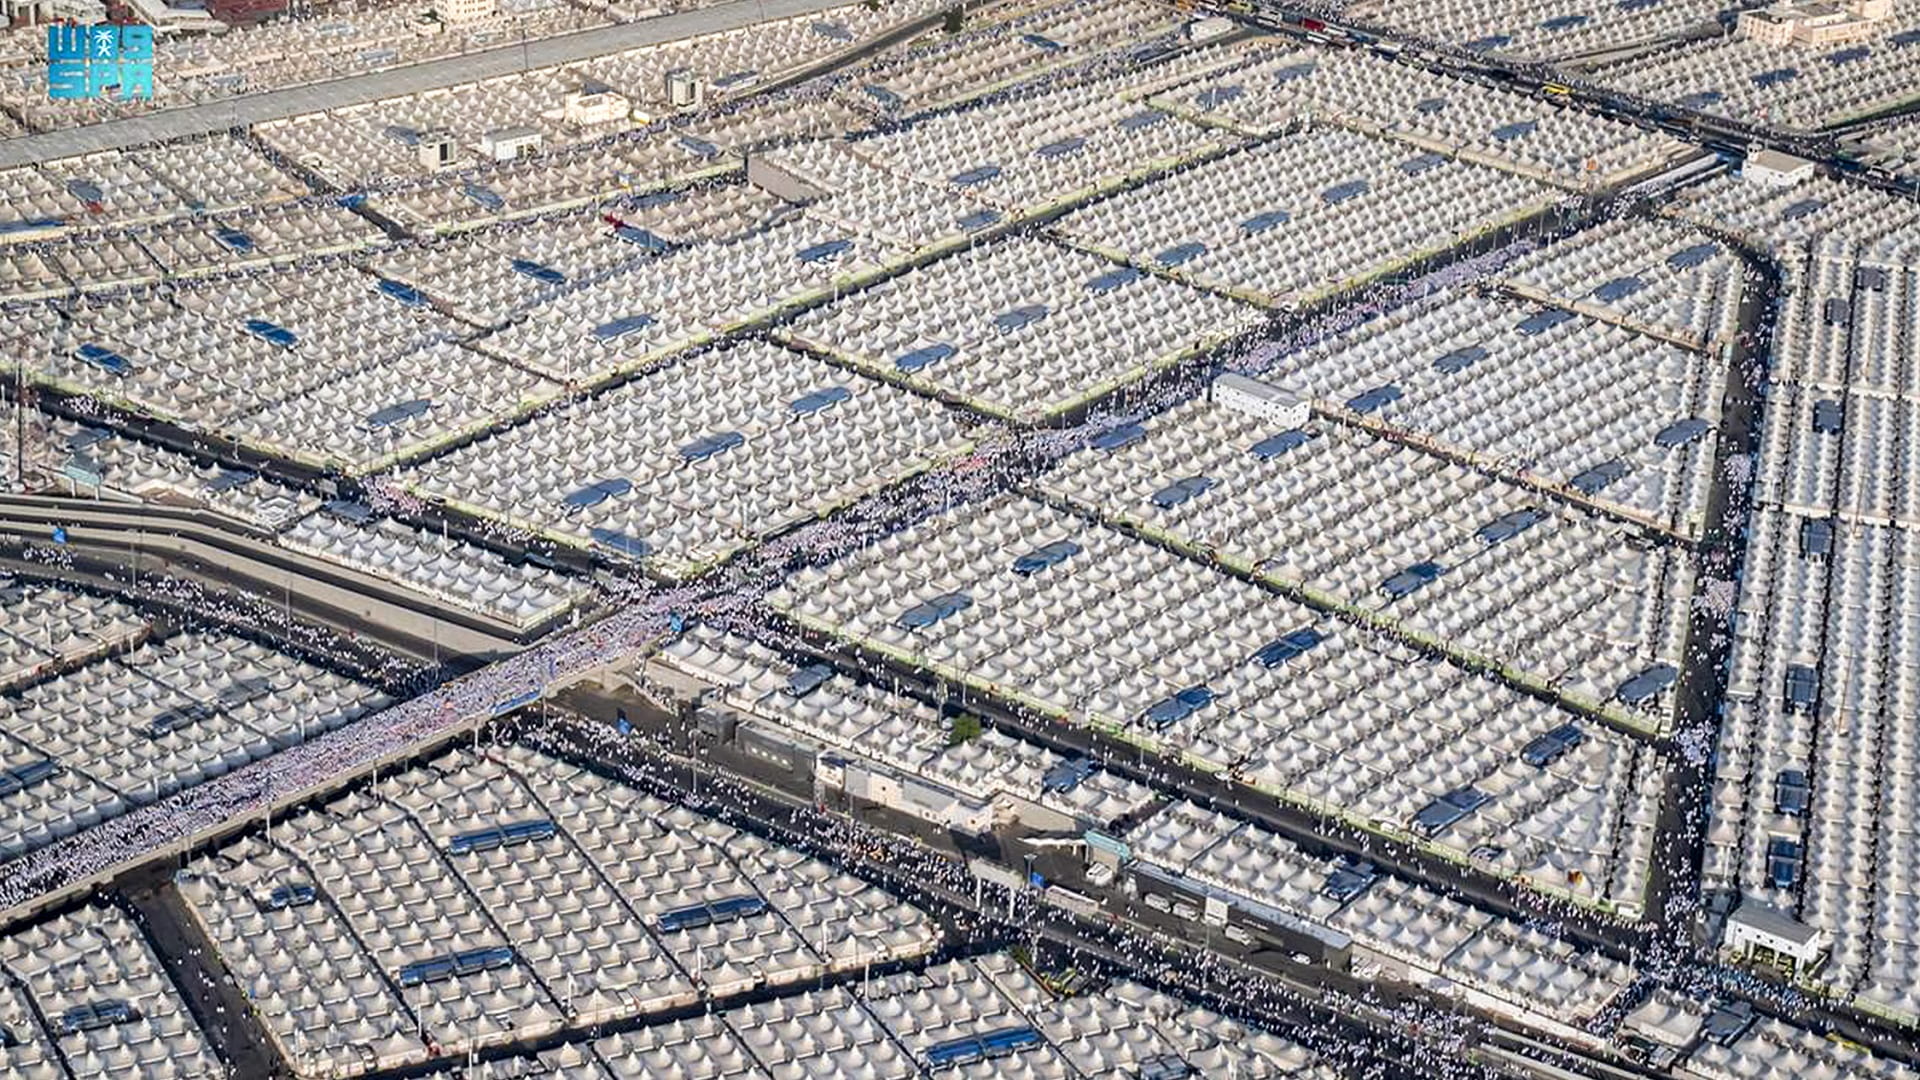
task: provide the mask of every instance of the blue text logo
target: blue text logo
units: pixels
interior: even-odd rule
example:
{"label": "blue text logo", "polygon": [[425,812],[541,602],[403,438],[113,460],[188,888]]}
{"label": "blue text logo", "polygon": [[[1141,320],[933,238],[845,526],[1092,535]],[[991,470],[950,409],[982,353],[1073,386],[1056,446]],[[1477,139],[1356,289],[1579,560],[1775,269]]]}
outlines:
{"label": "blue text logo", "polygon": [[89,100],[116,97],[120,100],[152,99],[154,42],[151,26],[102,24],[87,26],[66,24],[47,27],[47,48],[49,59],[49,95],[52,100]]}

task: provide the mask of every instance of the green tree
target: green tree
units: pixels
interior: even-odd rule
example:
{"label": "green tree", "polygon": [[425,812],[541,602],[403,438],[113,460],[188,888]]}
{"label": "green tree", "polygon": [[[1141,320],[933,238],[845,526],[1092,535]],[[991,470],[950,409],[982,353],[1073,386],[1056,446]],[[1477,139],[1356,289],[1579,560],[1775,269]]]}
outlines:
{"label": "green tree", "polygon": [[950,724],[948,746],[957,746],[976,738],[983,732],[982,724],[979,718],[971,714],[962,713],[955,717]]}

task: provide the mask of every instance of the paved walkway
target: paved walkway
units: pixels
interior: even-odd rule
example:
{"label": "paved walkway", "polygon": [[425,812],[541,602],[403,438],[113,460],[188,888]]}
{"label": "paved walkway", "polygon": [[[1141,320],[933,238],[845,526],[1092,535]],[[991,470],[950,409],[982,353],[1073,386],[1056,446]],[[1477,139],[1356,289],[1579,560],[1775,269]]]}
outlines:
{"label": "paved walkway", "polygon": [[9,167],[195,135],[488,79],[521,71],[578,62],[649,45],[741,28],[749,25],[846,6],[849,0],[732,0],[709,7],[541,39],[508,43],[488,50],[309,85],[281,89],[52,132],[31,134],[0,141],[0,167]]}

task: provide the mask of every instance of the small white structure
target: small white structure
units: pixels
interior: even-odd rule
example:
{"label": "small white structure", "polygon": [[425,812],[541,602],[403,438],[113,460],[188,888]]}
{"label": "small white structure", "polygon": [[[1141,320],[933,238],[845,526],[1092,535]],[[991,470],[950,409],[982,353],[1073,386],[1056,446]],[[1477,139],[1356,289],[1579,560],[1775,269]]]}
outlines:
{"label": "small white structure", "polygon": [[1770,149],[1761,149],[1748,154],[1741,168],[1742,177],[1752,182],[1773,187],[1790,187],[1812,177],[1816,168],[1812,161]]}
{"label": "small white structure", "polygon": [[533,155],[541,147],[542,135],[536,128],[525,126],[517,126],[489,131],[482,135],[479,143],[482,154],[497,161],[506,161]]}
{"label": "small white structure", "polygon": [[181,32],[215,32],[225,30],[227,25],[200,7],[176,7],[163,0],[128,0],[128,10],[132,17],[153,27],[157,35]]}
{"label": "small white structure", "polygon": [[495,0],[435,0],[434,9],[442,21],[448,24],[462,24],[476,21],[493,16],[497,10]]}
{"label": "small white structure", "polygon": [[628,98],[604,86],[595,85],[567,94],[563,101],[563,118],[568,123],[584,127],[589,127],[617,123],[630,118],[632,106]]}
{"label": "small white structure", "polygon": [[455,141],[449,133],[443,130],[432,130],[421,134],[416,145],[416,151],[420,164],[424,167],[433,170],[449,168],[458,162],[458,158]]}
{"label": "small white structure", "polygon": [[1725,949],[1743,961],[1777,967],[1789,977],[1805,975],[1818,969],[1825,957],[1827,945],[1821,933],[1772,906],[1752,901],[1744,901],[1728,918],[1722,941]]}
{"label": "small white structure", "polygon": [[1211,396],[1214,403],[1270,421],[1288,429],[1303,427],[1310,420],[1311,410],[1308,399],[1285,389],[1229,371],[1215,378],[1211,387]]}
{"label": "small white structure", "polygon": [[842,788],[847,794],[938,825],[980,835],[991,831],[994,817],[991,804],[967,798],[958,793],[915,776],[898,774],[879,766],[833,754],[834,761],[827,769],[816,763],[816,776],[824,783],[830,776],[842,779]]}
{"label": "small white structure", "polygon": [[678,68],[666,72],[666,96],[670,106],[677,109],[688,109],[700,107],[704,96],[704,85],[689,68]]}
{"label": "small white structure", "polygon": [[1231,34],[1235,28],[1235,23],[1230,19],[1223,16],[1212,16],[1190,20],[1185,27],[1185,35],[1188,41],[1197,44],[1212,41]]}

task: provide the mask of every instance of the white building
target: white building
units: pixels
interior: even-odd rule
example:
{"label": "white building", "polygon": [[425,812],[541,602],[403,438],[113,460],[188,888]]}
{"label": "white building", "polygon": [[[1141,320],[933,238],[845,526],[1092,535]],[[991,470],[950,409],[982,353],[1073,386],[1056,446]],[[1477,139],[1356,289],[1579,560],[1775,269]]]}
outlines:
{"label": "white building", "polygon": [[138,20],[152,26],[157,34],[181,32],[213,32],[226,30],[226,25],[203,9],[171,6],[164,0],[128,0],[128,8],[131,15]]}
{"label": "white building", "polygon": [[1790,187],[1812,177],[1816,168],[1812,161],[1770,149],[1761,149],[1748,154],[1742,165],[1741,176],[1752,182],[1774,187]]}
{"label": "white building", "polygon": [[1209,16],[1190,20],[1185,27],[1185,35],[1190,42],[1197,44],[1215,40],[1232,34],[1237,26],[1232,20],[1223,16]]}
{"label": "white building", "polygon": [[497,12],[495,0],[435,0],[434,10],[444,22],[451,24],[467,23],[491,17]]}
{"label": "white building", "polygon": [[1746,900],[1728,918],[1722,941],[1725,950],[1744,962],[1776,967],[1789,977],[1804,976],[1817,970],[1825,958],[1827,945],[1821,933],[1771,906]]}
{"label": "white building", "polygon": [[567,123],[583,127],[591,127],[622,122],[631,117],[632,105],[628,98],[604,86],[596,85],[568,93],[563,100],[563,118]]}
{"label": "white building", "polygon": [[1215,378],[1211,386],[1211,400],[1216,404],[1237,410],[1271,422],[1287,429],[1304,427],[1312,415],[1308,398],[1276,386],[1234,373],[1225,373]]}
{"label": "white building", "polygon": [[680,68],[665,72],[666,92],[667,101],[672,108],[679,109],[697,108],[702,104],[704,93],[704,85],[690,69]]}
{"label": "white building", "polygon": [[498,161],[506,161],[532,155],[539,150],[542,140],[541,133],[533,127],[516,126],[488,131],[481,136],[479,147],[481,154]]}
{"label": "white building", "polygon": [[1872,35],[1880,24],[1891,16],[1891,0],[1786,0],[1758,9],[1741,12],[1737,17],[1736,32],[1738,37],[1777,47],[1797,45],[1821,46],[1863,39]]}
{"label": "white building", "polygon": [[837,753],[823,754],[815,766],[816,780],[824,786],[837,785],[849,795],[945,827],[981,835],[992,831],[994,816],[993,805],[962,796],[958,793],[915,776],[898,774],[884,768]]}

